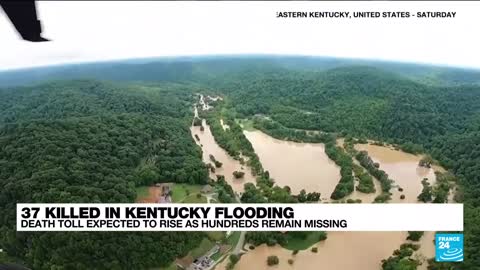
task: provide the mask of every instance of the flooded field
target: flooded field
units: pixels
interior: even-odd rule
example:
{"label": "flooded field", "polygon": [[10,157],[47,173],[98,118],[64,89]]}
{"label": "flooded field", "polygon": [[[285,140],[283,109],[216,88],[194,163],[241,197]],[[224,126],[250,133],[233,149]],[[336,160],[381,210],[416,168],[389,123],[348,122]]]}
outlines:
{"label": "flooded field", "polygon": [[294,194],[299,193],[303,188],[308,192],[316,191],[320,192],[322,198],[329,198],[340,178],[339,167],[332,161],[328,157],[325,153],[324,144],[310,144],[291,142],[279,140],[269,136],[259,131],[244,131],[244,133],[253,146],[264,168],[269,171],[271,176],[279,186],[289,186]]}
{"label": "flooded field", "polygon": [[[407,233],[373,232],[329,232],[327,240],[319,243],[313,246],[318,247],[318,253],[313,253],[309,249],[301,251],[297,254],[292,256],[292,250],[283,249],[281,246],[269,247],[265,245],[260,246],[244,255],[235,267],[236,270],[265,269],[295,269],[310,270],[325,269],[348,270],[372,270],[381,269],[381,260],[390,256],[394,249],[398,248],[404,241]],[[274,255],[278,256],[280,261],[279,265],[272,268],[267,265],[266,260],[269,255]],[[288,264],[288,259],[294,259],[293,265]],[[382,243],[372,245],[367,243]]]}
{"label": "flooded field", "polygon": [[[243,188],[244,184],[250,182],[255,183],[255,177],[253,176],[249,167],[241,165],[240,162],[234,159],[225,152],[215,141],[210,129],[209,125],[207,125],[205,120],[203,120],[203,125],[204,129],[203,132],[199,126],[191,126],[191,132],[197,144],[201,146],[202,150],[202,156],[203,160],[206,164],[211,163],[210,155],[214,155],[215,159],[223,163],[222,168],[216,168],[214,173],[210,172],[210,177],[216,180],[216,175],[224,175],[226,180],[232,187],[235,192],[243,192]],[[241,179],[234,179],[233,174],[234,171],[241,171],[245,172],[245,176]],[[199,141],[195,139],[195,135],[199,137]]]}
{"label": "flooded field", "polygon": [[[380,164],[380,169],[384,170],[395,182],[393,186],[397,185],[405,190],[401,192],[396,188],[392,188],[392,203],[417,203],[417,197],[421,192],[423,187],[421,183],[423,178],[428,178],[429,183],[433,185],[436,178],[433,169],[417,166],[422,157],[395,150],[388,147],[365,144],[359,144],[354,146],[358,150],[363,150],[367,151],[372,159]],[[405,199],[401,201],[400,197],[401,193],[405,195]]]}
{"label": "flooded field", "polygon": [[[406,242],[407,232],[329,232],[327,240],[316,244],[319,253],[312,253],[309,248],[293,256],[291,251],[278,246],[270,247],[263,245],[247,252],[233,269],[239,270],[262,269],[310,269],[315,270],[321,267],[327,269],[352,270],[370,270],[381,269],[381,260],[390,257],[394,250],[399,248],[401,244]],[[264,168],[269,171],[277,185],[290,187],[293,193],[297,193],[301,190],[321,192],[322,200],[328,200],[340,178],[339,169],[327,156],[323,144],[299,143],[279,140],[259,131],[245,131],[244,134],[252,144]],[[421,157],[394,150],[388,147],[364,144],[354,146],[358,150],[366,150],[374,161],[379,163],[382,170],[386,171],[395,182],[395,188],[392,188],[392,203],[417,203],[417,197],[422,189],[421,179],[428,178],[431,184],[435,183],[434,169],[422,168],[417,165]],[[222,168],[217,168],[216,174],[223,174],[236,192],[243,191],[243,184],[247,182],[256,182],[250,170],[232,158],[221,148],[215,142],[208,125],[203,121],[204,131],[197,127],[191,127],[192,137],[198,136],[197,144],[201,145],[203,150],[203,160],[208,164],[210,154],[223,163]],[[434,256],[434,232],[427,232],[417,244],[421,244],[420,250],[416,252],[420,258],[429,258]],[[371,203],[381,189],[379,183],[375,179],[375,186],[378,191],[374,194],[365,194],[356,191],[346,198],[362,199],[363,203]],[[281,261],[278,266],[268,267],[266,261],[269,255],[277,255]],[[246,171],[245,179],[236,181],[231,174],[236,170]],[[215,267],[222,270],[227,266],[227,259]],[[426,270],[426,262],[417,269]],[[288,262],[289,258],[294,260],[292,266]],[[403,200],[399,199],[401,194],[407,197]],[[337,145],[342,146],[342,141],[338,140]],[[403,188],[402,193],[398,190],[397,186]],[[229,128],[222,122],[224,129]]]}
{"label": "flooded field", "polygon": [[[318,253],[314,253],[307,249],[292,256],[292,251],[284,249],[280,246],[270,247],[263,245],[246,253],[234,268],[238,270],[263,269],[310,269],[315,270],[321,267],[327,269],[352,270],[370,270],[381,269],[381,260],[390,257],[394,250],[399,248],[401,244],[406,242],[407,232],[328,232],[328,239],[315,245],[318,249]],[[329,197],[339,179],[339,174],[337,166],[325,156],[323,144],[304,144],[277,140],[259,131],[245,131],[244,133],[251,142],[263,165],[275,179],[278,185],[289,185],[294,193],[304,188],[308,191],[313,190],[321,192],[323,197]],[[380,163],[380,168],[386,171],[404,191],[400,192],[396,189],[392,189],[392,203],[417,203],[416,197],[422,190],[421,180],[426,177],[433,184],[435,180],[434,169],[418,168],[418,162],[421,157],[394,150],[387,147],[368,145],[357,145],[356,149],[368,151],[373,160]],[[416,252],[422,258],[429,258],[434,256],[434,232],[427,232],[417,244],[421,244],[420,250]],[[353,192],[350,198],[360,198],[364,202],[371,202],[377,194],[365,194],[358,192]],[[266,260],[269,255],[277,255],[280,260],[279,265],[272,267],[267,266]],[[406,194],[406,200],[400,200],[400,194]],[[426,269],[426,262],[417,268]],[[380,190],[379,182],[375,181],[376,189]],[[288,262],[289,258],[295,260],[291,266]],[[224,264],[220,264],[216,269],[224,269]]]}

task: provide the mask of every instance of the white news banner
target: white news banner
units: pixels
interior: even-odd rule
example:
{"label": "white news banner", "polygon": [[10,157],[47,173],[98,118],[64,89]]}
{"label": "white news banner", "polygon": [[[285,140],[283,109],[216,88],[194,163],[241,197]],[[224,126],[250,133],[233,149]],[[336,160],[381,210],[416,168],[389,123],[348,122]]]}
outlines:
{"label": "white news banner", "polygon": [[463,231],[463,204],[458,204],[17,204],[17,231],[217,231],[225,230],[248,231],[392,231]]}

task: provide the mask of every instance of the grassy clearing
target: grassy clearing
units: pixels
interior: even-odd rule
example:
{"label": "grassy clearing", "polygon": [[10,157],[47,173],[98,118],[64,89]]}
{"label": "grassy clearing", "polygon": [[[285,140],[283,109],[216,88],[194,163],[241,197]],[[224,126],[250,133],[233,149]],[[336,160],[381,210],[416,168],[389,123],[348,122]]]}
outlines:
{"label": "grassy clearing", "polygon": [[206,197],[202,195],[199,197],[196,195],[200,193],[195,193],[197,194],[190,195],[180,202],[185,203],[207,203],[207,199]]}
{"label": "grassy clearing", "polygon": [[244,130],[251,131],[255,130],[253,126],[253,120],[249,119],[236,119],[236,122],[239,124],[241,124]]}
{"label": "grassy clearing", "polygon": [[[195,194],[200,193],[201,187],[200,185],[196,185],[178,184],[174,184],[172,190],[172,201],[176,203],[176,202],[180,202],[190,196]],[[205,201],[206,203],[206,198]]]}
{"label": "grassy clearing", "polygon": [[212,256],[211,257],[212,260],[217,261],[223,256],[226,254],[224,253],[218,252],[216,253]]}
{"label": "grassy clearing", "polygon": [[136,197],[137,199],[141,198],[145,198],[149,197],[149,190],[148,192],[149,187],[147,186],[140,186],[135,189],[136,193]]}
{"label": "grassy clearing", "polygon": [[313,245],[321,241],[321,237],[322,237],[327,233],[318,231],[316,232],[308,232],[308,233],[305,238],[302,238],[287,234],[287,244],[283,245],[284,248],[290,250],[305,250],[309,248]]}
{"label": "grassy clearing", "polygon": [[220,241],[224,239],[225,239],[225,232],[221,231],[209,231],[205,233],[207,234],[207,236],[213,241]]}
{"label": "grassy clearing", "polygon": [[214,242],[207,238],[203,238],[199,246],[194,249],[190,251],[190,255],[194,258],[197,258],[206,254],[215,244]]}
{"label": "grassy clearing", "polygon": [[227,244],[233,247],[235,247],[238,242],[240,238],[240,232],[236,231],[238,232],[232,232],[228,238],[227,239]]}

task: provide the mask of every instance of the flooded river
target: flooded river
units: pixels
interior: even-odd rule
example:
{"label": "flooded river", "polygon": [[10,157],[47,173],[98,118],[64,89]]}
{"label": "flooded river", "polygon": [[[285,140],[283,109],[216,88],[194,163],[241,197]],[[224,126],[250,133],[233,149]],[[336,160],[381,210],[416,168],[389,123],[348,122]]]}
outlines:
{"label": "flooded river", "polygon": [[[388,147],[365,144],[354,145],[357,150],[363,150],[367,151],[372,159],[380,164],[380,169],[384,170],[395,182],[393,186],[397,185],[405,190],[401,192],[396,188],[392,188],[391,193],[393,193],[391,203],[417,203],[417,197],[421,192],[423,187],[421,183],[423,178],[428,178],[429,183],[433,185],[436,178],[433,169],[417,166],[422,157],[395,150]],[[399,196],[403,194],[405,195],[405,199],[401,200]]]}
{"label": "flooded river", "polygon": [[[270,247],[263,245],[249,251],[243,256],[234,269],[238,270],[265,269],[299,269],[308,270],[325,269],[348,270],[372,270],[381,269],[381,260],[389,257],[395,249],[399,248],[401,244],[406,242],[407,232],[329,232],[327,240],[313,245],[318,247],[318,253],[312,253],[309,248],[293,256],[291,251],[278,246]],[[320,192],[323,200],[328,200],[340,178],[339,167],[326,156],[323,144],[298,143],[279,140],[273,138],[259,131],[243,131],[246,136],[252,144],[263,166],[275,180],[276,184],[290,187],[293,193],[297,193],[301,190]],[[388,147],[363,144],[354,146],[358,150],[366,150],[374,161],[379,163],[382,170],[386,171],[399,187],[403,188],[403,193],[392,187],[392,203],[417,203],[416,198],[422,189],[421,180],[427,177],[432,185],[435,181],[434,169],[418,168],[418,163],[421,157],[394,150]],[[215,179],[217,174],[222,174],[236,192],[242,192],[244,184],[248,182],[254,183],[255,179],[252,175],[250,169],[231,157],[216,143],[208,125],[203,121],[203,132],[200,127],[191,126],[191,133],[197,144],[202,147],[204,163],[211,163],[210,154],[224,165],[209,176]],[[434,232],[426,232],[420,241],[421,247],[416,253],[423,257],[429,258],[434,256]],[[379,192],[380,188],[379,183],[375,179],[377,194],[366,194],[354,191],[348,198],[360,198],[365,203],[371,202]],[[279,265],[271,267],[267,266],[266,261],[269,255],[277,255],[280,260]],[[245,179],[233,179],[233,171],[245,171]],[[200,107],[206,111],[210,108],[201,96]],[[225,269],[228,259],[216,266],[218,270]],[[426,262],[417,269],[426,270]],[[289,258],[295,260],[291,266],[288,262]],[[222,127],[227,130],[228,126],[222,121]],[[407,197],[403,200],[399,199],[401,194]],[[195,116],[199,115],[195,106]]]}
{"label": "flooded river", "polygon": [[[281,246],[269,247],[265,245],[260,246],[244,255],[235,267],[236,270],[267,269],[272,269],[266,265],[267,256],[274,255],[279,256],[280,264],[274,268],[279,270],[288,269],[315,270],[320,269],[351,270],[372,270],[381,269],[381,259],[389,257],[394,249],[399,247],[403,242],[407,233],[373,232],[329,232],[327,240],[319,243],[313,246],[318,247],[318,253],[313,253],[309,249],[301,251],[297,255],[292,255],[292,251],[284,249]],[[288,259],[294,259],[293,265],[288,265]]]}
{"label": "flooded river", "polygon": [[[399,248],[401,244],[406,242],[407,232],[328,232],[328,239],[315,245],[318,249],[318,253],[313,253],[308,249],[300,252],[296,255],[292,255],[292,251],[284,249],[279,246],[271,247],[263,245],[245,253],[234,269],[239,270],[264,269],[304,269],[372,270],[381,269],[381,260],[390,257],[394,250]],[[308,191],[320,191],[323,197],[329,197],[339,179],[339,168],[324,154],[324,148],[322,144],[306,144],[282,141],[273,138],[259,131],[244,131],[245,134],[254,147],[265,169],[269,170],[278,185],[289,185],[294,193],[304,188]],[[420,181],[425,177],[433,184],[435,180],[433,169],[419,168],[418,163],[421,157],[393,150],[387,147],[368,145],[357,145],[356,149],[368,151],[373,160],[380,163],[380,168],[386,171],[404,191],[400,192],[396,189],[392,189],[392,202],[405,203],[415,203],[417,195],[421,192],[422,186]],[[416,253],[425,258],[434,257],[434,232],[426,232],[419,243],[422,247]],[[365,194],[356,192],[350,197],[355,198],[361,197],[363,202],[371,202],[376,194]],[[267,266],[266,260],[269,255],[277,255],[280,261],[279,265],[272,267]],[[400,200],[400,194],[406,194],[406,200]],[[219,265],[216,269],[224,269],[225,263]],[[426,269],[426,262],[417,268]],[[288,264],[288,259],[294,259],[293,265]],[[380,186],[376,183],[378,191]]]}
{"label": "flooded river", "polygon": [[321,198],[329,198],[340,178],[339,167],[332,161],[328,157],[325,153],[325,149],[323,144],[310,144],[285,141],[276,139],[265,134],[259,131],[244,131],[245,135],[252,144],[265,170],[269,171],[271,176],[279,186],[289,186],[293,194],[298,194],[303,188],[308,192],[316,191],[321,193]]}
{"label": "flooded river", "polygon": [[[243,188],[244,184],[249,182],[254,183],[256,181],[251,172],[249,167],[241,165],[239,161],[235,160],[216,143],[210,129],[209,125],[207,125],[205,120],[203,120],[203,124],[204,130],[202,131],[200,126],[194,126],[190,127],[192,136],[198,145],[200,145],[202,149],[202,156],[203,160],[206,164],[210,163],[211,165],[210,155],[214,155],[215,159],[223,163],[222,168],[216,168],[214,173],[210,172],[210,177],[216,180],[216,175],[224,175],[226,180],[232,187],[235,192],[243,192]],[[242,179],[234,179],[233,174],[234,171],[242,171],[246,173]],[[199,115],[195,107],[195,116]],[[195,139],[195,135],[199,137],[199,141]]]}

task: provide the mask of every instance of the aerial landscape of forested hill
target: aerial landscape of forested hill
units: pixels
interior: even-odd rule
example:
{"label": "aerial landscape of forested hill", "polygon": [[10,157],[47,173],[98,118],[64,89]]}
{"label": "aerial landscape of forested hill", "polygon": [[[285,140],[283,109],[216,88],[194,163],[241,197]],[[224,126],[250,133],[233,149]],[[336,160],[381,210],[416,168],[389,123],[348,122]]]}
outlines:
{"label": "aerial landscape of forested hill", "polygon": [[0,247],[6,254],[1,258],[37,269],[144,269],[166,265],[198,245],[203,233],[16,233],[15,228],[15,203],[33,202],[135,202],[135,187],[162,182],[204,184],[209,181],[208,169],[202,161],[202,150],[195,143],[189,131],[193,116],[192,107],[197,93],[220,95],[224,101],[223,113],[231,119],[256,119],[259,115],[269,120],[269,130],[291,129],[324,131],[337,136],[376,140],[397,145],[405,152],[429,154],[458,178],[457,200],[465,205],[465,263],[436,266],[430,270],[455,269],[477,269],[480,264],[480,121],[480,70],[348,59],[270,56],[226,57],[180,58],[70,65],[0,72],[0,211]]}

